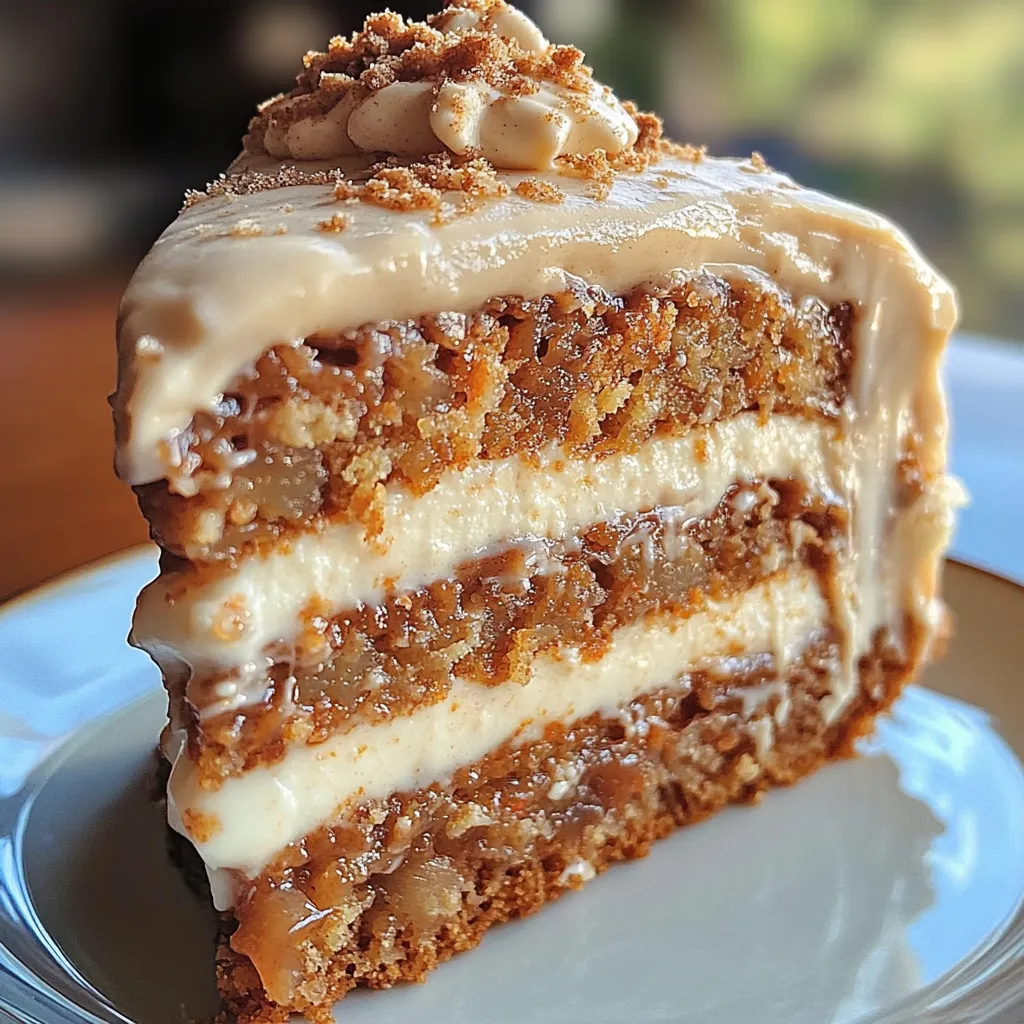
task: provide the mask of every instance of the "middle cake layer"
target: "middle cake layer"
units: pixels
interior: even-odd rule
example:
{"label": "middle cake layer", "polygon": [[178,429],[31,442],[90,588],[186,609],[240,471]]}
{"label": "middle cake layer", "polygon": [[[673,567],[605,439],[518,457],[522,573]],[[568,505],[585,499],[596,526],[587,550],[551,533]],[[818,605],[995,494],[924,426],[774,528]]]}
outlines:
{"label": "middle cake layer", "polygon": [[[440,781],[509,740],[528,742],[552,722],[569,721],[600,711],[612,712],[626,702],[676,677],[684,669],[732,672],[744,655],[770,655],[778,672],[802,651],[814,637],[831,627],[831,613],[820,574],[810,566],[793,565],[738,595],[718,601],[709,599],[701,610],[683,618],[669,611],[617,629],[601,659],[587,661],[573,648],[537,658],[528,683],[508,682],[490,687],[455,679],[446,699],[386,722],[360,725],[314,746],[294,746],[281,761],[249,770],[213,789],[204,785],[187,755],[176,758],[169,785],[171,823],[191,837],[209,868],[231,868],[253,877],[285,846],[352,805]],[[851,697],[856,680],[837,676],[832,680],[844,699]]]}
{"label": "middle cake layer", "polygon": [[133,626],[133,641],[150,652],[170,677],[235,673],[237,707],[263,699],[263,687],[248,692],[247,680],[262,680],[273,659],[267,647],[299,641],[311,618],[361,604],[379,604],[390,594],[449,577],[460,564],[500,551],[508,541],[531,537],[560,539],[592,524],[662,506],[677,507],[684,516],[706,516],[736,482],[793,478],[824,499],[845,493],[846,442],[839,424],[799,417],[744,413],[725,421],[695,429],[682,436],[650,440],[640,451],[589,462],[567,459],[557,447],[534,456],[485,461],[445,473],[429,493],[417,497],[402,489],[389,492],[382,534],[369,543],[359,524],[335,524],[285,540],[272,550],[246,558],[235,569],[187,568],[164,574],[141,594]]}
{"label": "middle cake layer", "polygon": [[[332,615],[312,615],[301,638],[284,649],[272,647],[273,666],[241,686],[233,674],[201,676],[171,690],[175,720],[190,721],[189,755],[209,783],[282,758],[291,743],[313,743],[363,722],[383,721],[445,699],[455,678],[487,686],[530,680],[533,663],[543,653],[573,646],[587,661],[601,657],[618,627],[669,609],[682,616],[698,611],[709,597],[719,600],[741,592],[797,561],[816,567],[826,582],[848,530],[848,509],[824,499],[794,479],[734,483],[711,513],[695,517],[672,505],[593,523],[562,539],[514,538],[493,555],[460,564],[452,575],[418,588],[395,592],[380,604],[350,606]],[[263,689],[263,699],[238,706],[238,700]]]}

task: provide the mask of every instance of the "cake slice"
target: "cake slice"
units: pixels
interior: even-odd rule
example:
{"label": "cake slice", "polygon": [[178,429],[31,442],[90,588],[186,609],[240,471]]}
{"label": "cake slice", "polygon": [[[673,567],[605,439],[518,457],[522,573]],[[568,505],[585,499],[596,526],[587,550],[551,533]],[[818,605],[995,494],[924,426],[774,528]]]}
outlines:
{"label": "cake slice", "polygon": [[672,831],[844,756],[919,669],[946,628],[937,581],[959,491],[946,474],[946,418],[938,364],[956,315],[953,294],[896,227],[877,216],[798,186],[754,157],[727,161],[663,139],[660,123],[595,83],[575,48],[549,45],[528,18],[499,0],[463,0],[423,24],[377,15],[354,37],[307,56],[296,89],[263,105],[230,172],[188,202],[133,276],[121,307],[116,412],[118,473],[134,487],[162,553],[160,576],[139,597],[132,637],[162,668],[171,706],[161,748],[169,767],[168,822],[202,857],[224,925],[218,980],[228,1007],[244,1022],[284,1021],[293,1010],[319,1022],[349,989],[422,979],[437,963],[476,944],[491,924],[531,912]]}

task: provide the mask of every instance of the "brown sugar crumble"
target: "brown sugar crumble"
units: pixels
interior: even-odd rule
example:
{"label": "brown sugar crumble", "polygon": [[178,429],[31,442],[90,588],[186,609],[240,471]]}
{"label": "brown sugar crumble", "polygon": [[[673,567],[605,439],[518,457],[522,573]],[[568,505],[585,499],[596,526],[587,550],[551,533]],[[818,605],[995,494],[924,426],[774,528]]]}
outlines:
{"label": "brown sugar crumble", "polygon": [[583,52],[572,46],[552,45],[542,52],[526,51],[515,41],[481,29],[448,33],[440,28],[448,17],[464,10],[483,16],[503,6],[499,0],[458,0],[425,22],[408,21],[391,11],[369,16],[362,29],[348,38],[332,37],[325,52],[310,51],[303,59],[304,69],[297,77],[295,89],[261,104],[250,124],[244,147],[250,152],[266,152],[264,139],[269,128],[283,129],[303,119],[328,113],[353,90],[367,96],[396,82],[451,81],[481,81],[507,96],[523,96],[537,92],[540,82],[550,82],[573,92],[588,93],[594,86],[591,69],[583,64]]}
{"label": "brown sugar crumble", "polygon": [[771,169],[760,152],[756,150],[752,152],[749,163],[742,166],[742,170],[751,173],[766,173]]}
{"label": "brown sugar crumble", "polygon": [[257,222],[250,219],[244,219],[237,222],[230,227],[230,236],[241,238],[258,237],[264,233],[261,225]]}
{"label": "brown sugar crumble", "polygon": [[343,214],[336,213],[329,218],[318,222],[317,227],[319,231],[327,233],[332,232],[339,233],[345,231],[349,225],[349,219]]}
{"label": "brown sugar crumble", "polygon": [[555,162],[560,172],[568,177],[582,178],[592,182],[591,193],[600,202],[607,197],[611,190],[614,180],[613,166],[606,153],[600,149],[588,154],[568,154],[558,157]]}
{"label": "brown sugar crumble", "polygon": [[220,820],[215,816],[206,814],[187,807],[182,813],[182,823],[187,833],[198,842],[202,843],[209,842],[220,831],[221,825]]}
{"label": "brown sugar crumble", "polygon": [[[404,212],[415,210],[441,211],[446,193],[461,193],[464,199],[475,200],[500,197],[508,194],[509,187],[500,180],[494,167],[482,158],[464,160],[445,153],[427,157],[423,162],[404,164],[393,158],[375,165],[365,181],[338,180],[334,190],[335,199],[342,202],[365,202],[388,209]],[[452,207],[452,211],[467,210],[474,206],[471,202],[459,207]]]}
{"label": "brown sugar crumble", "polygon": [[531,201],[545,203],[559,203],[565,201],[565,193],[554,184],[535,178],[527,178],[517,184],[514,190],[516,194]]}

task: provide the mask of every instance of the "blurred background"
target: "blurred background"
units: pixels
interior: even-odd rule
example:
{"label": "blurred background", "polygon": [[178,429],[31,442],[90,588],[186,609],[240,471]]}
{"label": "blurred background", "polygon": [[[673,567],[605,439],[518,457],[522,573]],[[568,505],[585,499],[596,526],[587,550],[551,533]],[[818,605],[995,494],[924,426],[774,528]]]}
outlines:
{"label": "blurred background", "polygon": [[[111,477],[109,416],[102,399],[114,385],[113,333],[117,299],[134,265],[178,208],[183,190],[204,184],[232,160],[257,100],[290,87],[305,49],[323,48],[329,35],[352,31],[376,3],[310,0],[0,0],[0,431],[9,440],[0,459],[0,598],[54,573],[146,536],[131,498]],[[1024,0],[528,0],[521,2],[552,39],[580,44],[600,79],[666,118],[671,135],[722,155],[760,150],[769,162],[806,183],[876,207],[901,222],[960,290],[966,329],[1011,338],[1024,335]],[[392,9],[420,18],[441,3],[390,1]]]}

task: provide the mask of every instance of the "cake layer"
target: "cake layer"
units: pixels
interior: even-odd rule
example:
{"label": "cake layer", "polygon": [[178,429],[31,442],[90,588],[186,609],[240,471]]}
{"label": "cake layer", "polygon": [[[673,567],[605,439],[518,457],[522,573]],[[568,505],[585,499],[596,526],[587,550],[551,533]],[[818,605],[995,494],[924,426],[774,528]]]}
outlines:
{"label": "cake layer", "polygon": [[[187,569],[163,574],[141,594],[133,625],[133,640],[166,667],[182,661],[198,673],[230,668],[262,678],[268,666],[266,646],[298,640],[303,628],[302,616],[326,615],[357,603],[379,603],[389,591],[408,589],[448,577],[460,563],[498,551],[506,541],[533,536],[558,539],[602,520],[663,505],[680,506],[686,516],[707,515],[735,481],[793,477],[822,497],[847,494],[849,453],[836,426],[799,417],[744,415],[675,438],[655,439],[634,454],[621,454],[590,462],[566,459],[555,449],[532,459],[514,458],[476,463],[464,470],[447,472],[433,489],[419,498],[402,489],[390,493],[380,542],[367,544],[357,524],[338,524],[287,540],[275,550],[242,560],[235,571],[201,574]],[[888,500],[888,486],[882,488],[878,500]]]}
{"label": "cake layer", "polygon": [[[573,720],[602,710],[610,714],[616,707],[672,679],[685,669],[727,669],[737,656],[768,652],[780,669],[800,653],[811,637],[829,626],[829,608],[814,570],[795,566],[740,595],[722,602],[708,601],[705,609],[683,619],[667,615],[631,624],[616,632],[602,658],[586,662],[571,650],[537,659],[529,682],[484,687],[456,680],[446,700],[388,722],[355,728],[315,746],[294,747],[276,764],[255,768],[212,789],[203,787],[186,752],[179,752],[168,784],[171,823],[189,835],[209,868],[230,868],[254,876],[284,848],[347,807],[441,781],[514,737],[523,743],[541,734],[548,723]],[[845,702],[852,698],[856,679],[839,675],[830,682]]]}
{"label": "cake layer", "polygon": [[308,1013],[311,1006],[326,1006],[359,984],[383,988],[401,981],[420,981],[438,962],[475,945],[490,925],[532,912],[567,891],[578,888],[614,862],[646,855],[652,841],[715,812],[729,801],[751,801],[771,785],[791,784],[830,758],[847,752],[866,721],[890,704],[918,654],[911,649],[899,655],[877,644],[862,662],[858,697],[839,722],[826,725],[818,704],[839,659],[837,646],[825,638],[813,642],[779,675],[767,663],[714,675],[691,674],[642,695],[610,715],[598,713],[554,726],[532,743],[508,745],[458,772],[451,786],[402,793],[375,804],[359,819],[346,818],[307,837],[245,891],[235,910],[239,928],[226,928],[219,956],[222,990],[242,1021],[270,1021],[278,1003]]}
{"label": "cake layer", "polygon": [[853,319],[851,308],[810,301],[796,305],[767,281],[738,285],[706,273],[639,286],[623,296],[611,296],[581,280],[570,291],[533,300],[495,299],[470,315],[447,313],[379,324],[274,347],[231,383],[216,411],[199,410],[180,441],[179,464],[167,479],[135,489],[153,534],[164,549],[196,562],[227,559],[327,519],[359,521],[372,537],[379,528],[388,486],[404,486],[418,495],[432,488],[444,470],[560,445],[568,458],[634,451],[654,434],[674,434],[747,411],[796,413],[835,419],[848,395]]}
{"label": "cake layer", "polygon": [[171,719],[188,724],[190,759],[209,782],[281,759],[291,743],[321,743],[325,737],[364,722],[383,721],[445,699],[454,678],[482,685],[527,681],[536,656],[574,646],[588,661],[601,656],[617,629],[644,616],[668,611],[681,616],[701,609],[708,597],[720,600],[743,591],[794,562],[803,561],[817,570],[827,591],[835,555],[845,548],[849,510],[825,501],[794,480],[769,480],[733,485],[710,515],[695,518],[673,505],[599,522],[560,540],[516,540],[489,558],[461,564],[450,577],[391,595],[382,604],[349,606],[332,616],[314,616],[302,638],[285,651],[265,674],[241,680],[233,675],[199,676],[171,692]]}

